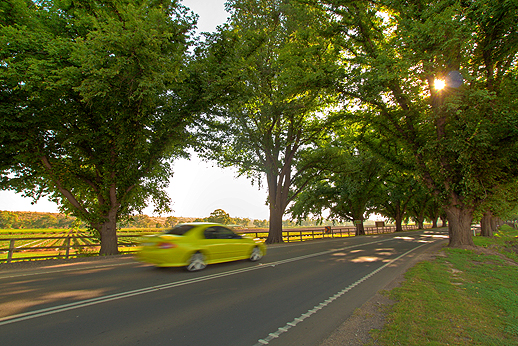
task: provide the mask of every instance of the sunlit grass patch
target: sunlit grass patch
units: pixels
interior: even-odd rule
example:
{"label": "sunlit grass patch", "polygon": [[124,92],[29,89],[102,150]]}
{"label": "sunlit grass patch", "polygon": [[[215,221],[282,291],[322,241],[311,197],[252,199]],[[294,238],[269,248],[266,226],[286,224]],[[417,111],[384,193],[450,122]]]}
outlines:
{"label": "sunlit grass patch", "polygon": [[[389,310],[388,322],[382,330],[371,332],[378,345],[518,345],[518,271],[518,267],[500,256],[480,254],[468,250],[452,249],[444,249],[445,257],[438,257],[433,261],[420,263],[406,273],[406,280],[402,286],[391,291],[389,296],[398,302]],[[506,238],[510,235],[503,232],[499,237]]]}
{"label": "sunlit grass patch", "polygon": [[518,263],[518,230],[516,230],[507,225],[503,225],[494,235],[495,236],[490,238],[486,237],[475,237],[474,240],[475,245],[484,247],[498,252]]}

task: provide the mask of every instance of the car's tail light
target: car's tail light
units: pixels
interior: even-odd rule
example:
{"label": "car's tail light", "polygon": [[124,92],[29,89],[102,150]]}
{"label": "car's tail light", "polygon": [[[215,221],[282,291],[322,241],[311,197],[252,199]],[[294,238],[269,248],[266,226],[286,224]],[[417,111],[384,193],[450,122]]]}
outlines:
{"label": "car's tail light", "polygon": [[170,243],[162,242],[157,244],[157,247],[161,249],[169,249],[177,247],[177,245],[173,243]]}

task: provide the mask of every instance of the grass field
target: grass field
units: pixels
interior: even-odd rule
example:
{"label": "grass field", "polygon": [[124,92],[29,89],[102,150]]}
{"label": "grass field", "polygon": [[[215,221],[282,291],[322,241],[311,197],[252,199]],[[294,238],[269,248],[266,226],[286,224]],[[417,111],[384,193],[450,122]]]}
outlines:
{"label": "grass field", "polygon": [[370,345],[518,345],[518,255],[518,231],[504,225],[494,238],[474,237],[475,244],[484,248],[480,250],[445,249],[434,261],[420,263],[406,273],[406,281],[399,287],[388,293],[391,298],[398,302],[389,309],[388,322],[381,331],[375,330],[371,331],[374,341]]}

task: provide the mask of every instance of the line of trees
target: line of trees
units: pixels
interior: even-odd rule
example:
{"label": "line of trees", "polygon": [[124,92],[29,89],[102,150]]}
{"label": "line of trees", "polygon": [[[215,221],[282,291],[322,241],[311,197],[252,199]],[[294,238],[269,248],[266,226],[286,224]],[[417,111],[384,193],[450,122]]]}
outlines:
{"label": "line of trees", "polygon": [[222,209],[215,209],[209,216],[205,218],[199,218],[194,221],[197,222],[211,222],[218,223],[226,225],[237,225],[245,227],[251,225],[251,219],[245,218],[232,218],[227,212]]}
{"label": "line of trees", "polygon": [[81,222],[74,217],[68,216],[63,214],[51,213],[23,212],[0,211],[0,228],[5,229],[26,229],[49,228],[55,228],[70,229],[83,226]]}
{"label": "line of trees", "polygon": [[[516,186],[518,169],[518,127],[517,100],[518,84],[517,5],[511,2],[442,0],[409,2],[402,0],[372,1],[273,1],[230,0],[231,19],[200,46],[197,56],[200,66],[211,66],[198,75],[211,90],[205,95],[212,100],[205,111],[216,118],[208,120],[209,133],[204,142],[212,144],[206,155],[225,165],[237,166],[241,173],[255,178],[259,174],[266,176],[270,207],[270,234],[267,242],[280,242],[282,216],[290,203],[301,203],[296,199],[314,184],[324,184],[322,178],[333,164],[335,151],[325,149],[337,138],[354,138],[350,151],[366,151],[384,160],[390,173],[382,182],[375,194],[382,197],[376,207],[400,222],[405,210],[425,205],[420,203],[410,207],[408,196],[424,188],[429,193],[425,200],[435,200],[448,219],[450,246],[473,245],[471,224],[476,213],[505,216],[517,204],[512,192]],[[351,168],[346,162],[340,174],[335,173],[329,189],[307,198],[307,208],[332,208],[332,215],[361,221],[367,210],[358,209],[366,205],[344,180],[351,179]],[[434,85],[441,78],[447,87],[441,90]],[[338,196],[337,183],[350,190],[343,189]],[[422,220],[425,211],[421,210],[417,218]],[[367,184],[364,189],[376,188]]]}
{"label": "line of trees", "polygon": [[[170,199],[164,191],[172,174],[171,161],[186,154],[189,147],[223,166],[232,166],[255,183],[267,186],[270,211],[268,243],[282,242],[282,225],[285,214],[302,221],[309,215],[354,221],[361,235],[363,220],[372,212],[381,213],[399,223],[410,215],[419,223],[445,216],[449,225],[450,246],[473,245],[470,227],[474,218],[481,218],[489,236],[493,219],[509,217],[515,209],[518,168],[518,6],[515,1],[407,0],[227,0],[230,19],[215,31],[195,38],[196,15],[176,1],[130,0],[41,1],[9,0],[2,2],[0,16],[0,188],[14,190],[36,199],[45,194],[59,205],[60,210],[85,222],[101,239],[101,254],[117,254],[116,228],[152,202],[158,212],[170,212]],[[440,78],[446,87],[438,88]]]}
{"label": "line of trees", "polygon": [[[69,229],[84,228],[87,226],[76,217],[63,214],[55,213],[25,212],[9,211],[0,211],[0,229],[33,229],[54,228]],[[226,224],[240,225],[245,227],[250,225],[251,220],[246,218],[231,218],[225,211],[218,209],[213,212],[209,217],[202,219],[187,218],[171,216],[165,217],[153,217],[143,214],[135,215],[130,218],[126,219],[124,223],[117,224],[119,228],[166,228],[173,227],[180,223],[201,221],[208,222],[216,222]],[[263,221],[256,221],[263,227]]]}

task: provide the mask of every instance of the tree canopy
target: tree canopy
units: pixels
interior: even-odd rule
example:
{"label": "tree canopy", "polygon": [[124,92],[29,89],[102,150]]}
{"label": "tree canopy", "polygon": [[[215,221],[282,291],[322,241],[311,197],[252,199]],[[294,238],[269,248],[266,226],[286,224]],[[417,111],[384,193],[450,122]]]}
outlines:
{"label": "tree canopy", "polygon": [[58,203],[61,209],[80,218],[99,234],[101,239],[101,254],[117,254],[116,223],[119,218],[141,210],[151,200],[158,210],[168,210],[170,201],[164,191],[171,173],[170,159],[182,154],[188,138],[186,126],[192,121],[179,96],[189,37],[195,19],[175,1],[128,0],[40,1],[8,0],[11,11],[0,11],[0,99],[1,187],[23,193],[36,199],[43,195]]}
{"label": "tree canopy", "polygon": [[[101,254],[116,254],[116,222],[142,210],[151,201],[158,211],[168,211],[170,201],[164,190],[172,173],[171,161],[193,142],[205,158],[217,160],[221,166],[236,166],[240,174],[267,185],[270,210],[268,243],[282,242],[282,217],[292,202],[292,215],[303,217],[330,208],[333,217],[361,221],[373,208],[400,222],[406,209],[420,222],[426,214],[436,217],[441,210],[448,216],[451,246],[472,245],[470,225],[474,215],[489,217],[510,213],[516,203],[512,192],[518,180],[518,6],[515,1],[471,0],[369,0],[228,0],[229,21],[199,41],[191,57],[188,46],[195,17],[175,0],[61,0],[53,1],[7,0],[0,5],[0,188],[16,190],[36,199],[47,194],[62,210],[80,218],[101,236]],[[362,146],[343,142],[337,146],[341,126],[353,127]],[[384,179],[375,171],[387,172],[382,160],[390,163],[391,176]],[[196,131],[194,142],[189,131]]]}
{"label": "tree canopy", "polygon": [[203,67],[203,79],[207,85],[206,98],[211,100],[205,112],[213,117],[201,134],[203,141],[209,149],[204,155],[217,161],[224,166],[236,166],[240,173],[259,181],[265,176],[268,189],[268,201],[270,208],[270,231],[267,243],[282,242],[282,217],[288,205],[299,192],[291,189],[296,180],[301,188],[308,179],[305,167],[295,167],[301,153],[327,134],[330,124],[326,110],[332,100],[332,95],[325,93],[328,74],[333,73],[337,59],[336,51],[330,41],[314,35],[326,22],[321,13],[297,2],[281,1],[233,0],[227,3],[231,15],[229,23],[210,36],[198,50],[199,62]]}
{"label": "tree canopy", "polygon": [[[518,10],[516,2],[483,0],[465,1],[444,0],[438,1],[426,1],[385,0],[381,1],[318,1],[313,4],[327,13],[332,13],[337,37],[341,38],[343,75],[337,82],[344,104],[343,115],[364,125],[364,131],[377,134],[376,149],[379,155],[390,158],[392,162],[414,171],[441,202],[448,216],[451,246],[472,245],[470,226],[475,208],[498,187],[516,180],[518,132],[517,97],[518,85],[517,72],[518,32],[516,18]],[[440,90],[434,86],[439,79],[446,80],[446,88]]]}
{"label": "tree canopy", "polygon": [[349,221],[354,223],[356,227],[356,235],[365,235],[363,224],[370,214],[376,211],[382,189],[383,182],[389,170],[386,164],[380,159],[364,148],[359,148],[350,136],[336,135],[337,137],[334,141],[324,143],[309,159],[323,163],[322,172],[319,177],[308,184],[303,190],[290,208],[291,215],[300,221],[310,216],[315,216],[323,219],[324,213],[329,212],[326,219],[336,221]]}

